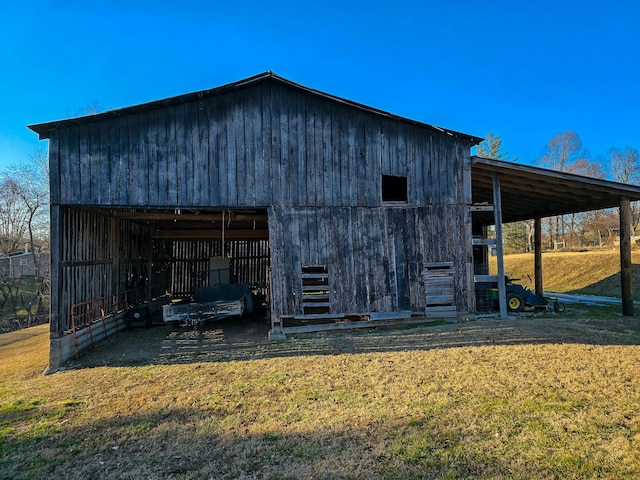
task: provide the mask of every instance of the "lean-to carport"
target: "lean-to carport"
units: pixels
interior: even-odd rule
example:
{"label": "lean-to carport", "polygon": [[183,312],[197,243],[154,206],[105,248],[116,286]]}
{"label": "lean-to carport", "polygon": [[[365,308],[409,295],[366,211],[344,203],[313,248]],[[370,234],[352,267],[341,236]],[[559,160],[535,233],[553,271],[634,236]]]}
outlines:
{"label": "lean-to carport", "polygon": [[492,159],[472,157],[472,195],[474,205],[490,204],[496,207],[494,211],[485,213],[479,212],[474,216],[474,221],[483,225],[495,224],[497,237],[499,280],[498,284],[501,291],[501,313],[505,315],[501,239],[501,223],[534,219],[535,223],[535,287],[538,294],[543,292],[542,264],[541,218],[616,207],[620,213],[620,255],[622,311],[624,315],[633,315],[633,300],[631,280],[631,215],[630,202],[640,200],[640,187],[636,186]]}

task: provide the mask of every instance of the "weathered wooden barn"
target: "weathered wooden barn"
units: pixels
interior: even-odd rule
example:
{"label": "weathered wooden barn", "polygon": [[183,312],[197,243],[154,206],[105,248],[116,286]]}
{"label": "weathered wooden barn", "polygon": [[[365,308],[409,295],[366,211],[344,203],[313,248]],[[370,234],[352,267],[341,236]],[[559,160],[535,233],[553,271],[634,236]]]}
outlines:
{"label": "weathered wooden barn", "polygon": [[[485,225],[501,222],[499,177],[503,176],[502,192],[513,197],[507,208],[507,219],[531,218],[584,208],[584,180],[574,175],[564,183],[575,185],[556,194],[558,202],[549,210],[538,201],[544,194],[532,192],[532,208],[517,209],[525,175],[531,187],[539,180],[542,188],[558,185],[558,178],[541,171],[525,171],[500,162],[471,157],[469,150],[483,139],[410,120],[305,87],[268,72],[222,87],[94,115],[30,126],[49,143],[51,187],[52,310],[50,367],[57,368],[78,349],[80,330],[89,331],[90,343],[124,327],[117,322],[129,309],[145,305],[150,309],[171,297],[191,295],[195,288],[209,284],[211,259],[229,258],[232,282],[248,283],[255,292],[263,292],[270,310],[274,337],[286,331],[288,321],[342,318],[344,322],[373,321],[427,313],[462,316],[476,311],[475,281],[487,260],[482,235]],[[602,201],[589,201],[589,206],[620,205],[620,198],[640,199],[640,189],[606,182],[590,186],[605,193]],[[429,284],[443,277],[448,285],[429,299]]]}

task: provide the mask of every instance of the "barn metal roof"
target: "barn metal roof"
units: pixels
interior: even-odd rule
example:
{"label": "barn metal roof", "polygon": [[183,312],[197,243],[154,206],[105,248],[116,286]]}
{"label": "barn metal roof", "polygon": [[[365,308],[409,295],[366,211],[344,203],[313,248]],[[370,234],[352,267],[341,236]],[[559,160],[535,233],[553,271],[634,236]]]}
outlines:
{"label": "barn metal roof", "polygon": [[[493,177],[496,172],[499,176],[500,183],[503,223],[532,219],[537,216],[544,217],[595,210],[620,206],[621,197],[628,196],[631,201],[640,200],[640,186],[626,184],[509,162],[472,156],[472,194],[474,203],[493,203]],[[486,223],[493,223],[492,214],[485,217]]]}
{"label": "barn metal roof", "polygon": [[49,138],[51,132],[65,127],[89,123],[104,119],[142,112],[212,97],[218,96],[232,91],[236,91],[269,81],[319,97],[364,111],[435,130],[459,138],[467,140],[474,146],[485,139],[482,138],[416,121],[326,93],[296,83],[279,76],[269,71],[242,80],[215,88],[181,95],[165,99],[90,115],[50,122],[30,125],[27,127],[39,134],[40,140]]}

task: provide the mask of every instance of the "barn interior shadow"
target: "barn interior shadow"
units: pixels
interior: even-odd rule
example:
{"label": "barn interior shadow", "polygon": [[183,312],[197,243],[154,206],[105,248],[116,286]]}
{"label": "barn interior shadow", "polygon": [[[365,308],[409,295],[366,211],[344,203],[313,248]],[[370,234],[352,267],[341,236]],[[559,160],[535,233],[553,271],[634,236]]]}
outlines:
{"label": "barn interior shadow", "polygon": [[121,332],[90,348],[68,363],[65,368],[88,368],[98,366],[127,366],[237,361],[311,355],[332,355],[457,348],[461,347],[575,343],[601,345],[640,345],[640,323],[633,318],[614,315],[598,318],[576,315],[563,315],[543,316],[526,314],[503,320],[493,317],[478,318],[472,321],[456,323],[426,323],[408,326],[386,327],[322,332],[293,335],[282,341],[268,341],[267,334],[270,326],[265,319],[253,318],[237,320],[228,319],[196,329],[176,328],[165,326]]}

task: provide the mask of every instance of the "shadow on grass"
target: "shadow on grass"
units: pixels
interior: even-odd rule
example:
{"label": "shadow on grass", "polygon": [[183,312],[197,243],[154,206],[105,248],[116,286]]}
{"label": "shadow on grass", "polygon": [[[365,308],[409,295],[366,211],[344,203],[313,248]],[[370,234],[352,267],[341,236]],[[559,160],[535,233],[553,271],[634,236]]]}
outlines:
{"label": "shadow on grass", "polygon": [[640,323],[633,317],[622,317],[618,307],[587,307],[572,303],[564,314],[521,314],[505,320],[492,317],[454,324],[428,323],[402,327],[381,327],[373,329],[343,330],[291,336],[283,341],[272,342],[267,339],[268,325],[265,321],[228,320],[196,330],[178,329],[163,327],[119,333],[96,345],[82,354],[79,360],[70,361],[65,367],[70,369],[100,366],[127,366],[203,362],[220,362],[298,356],[329,355],[440,349],[479,346],[575,343],[601,345],[629,345],[640,344]]}
{"label": "shadow on grass", "polygon": [[[617,273],[592,284],[579,289],[566,292],[571,294],[613,296],[620,298],[621,296],[621,277],[620,272]],[[640,265],[633,264],[632,266],[632,285],[640,285]],[[637,293],[634,292],[634,300],[640,301],[640,291]]]}
{"label": "shadow on grass", "polygon": [[[232,479],[241,478],[290,479],[299,478],[332,479],[491,478],[561,478],[570,473],[590,478],[595,471],[611,479],[626,472],[627,465],[600,465],[596,459],[589,460],[588,454],[576,459],[569,470],[561,456],[536,455],[535,448],[519,445],[516,451],[482,431],[470,435],[462,426],[445,421],[433,412],[371,422],[365,426],[351,424],[340,427],[320,427],[285,433],[275,430],[259,434],[251,433],[239,423],[236,433],[223,433],[233,411],[167,407],[134,414],[125,414],[58,428],[56,432],[35,432],[30,436],[5,436],[0,453],[0,478],[25,479],[48,478],[83,479],[140,479]],[[533,461],[523,463],[523,455]]]}

